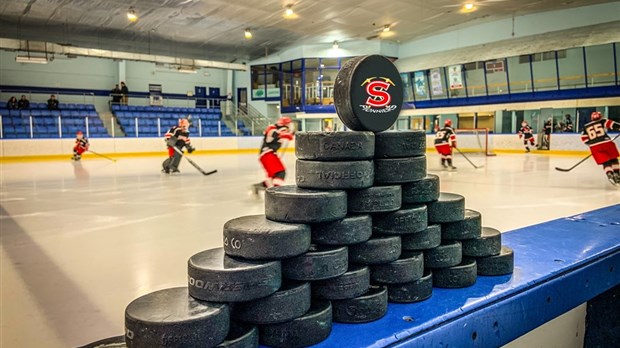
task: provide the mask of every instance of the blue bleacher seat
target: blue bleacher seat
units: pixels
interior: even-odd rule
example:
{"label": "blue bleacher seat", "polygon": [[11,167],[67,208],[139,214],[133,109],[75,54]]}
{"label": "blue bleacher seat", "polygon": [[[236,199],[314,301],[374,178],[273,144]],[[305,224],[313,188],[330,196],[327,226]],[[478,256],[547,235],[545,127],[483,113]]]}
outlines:
{"label": "blue bleacher seat", "polygon": [[[80,117],[80,112],[75,110],[72,110],[68,112],[68,115],[71,117]],[[66,112],[65,113],[66,115]]]}
{"label": "blue bleacher seat", "polygon": [[53,117],[42,117],[42,120],[44,124],[49,125],[56,125],[57,123],[57,119]]}
{"label": "blue bleacher seat", "polygon": [[55,117],[57,117],[61,115],[61,112],[58,110],[50,110],[50,114]]}
{"label": "blue bleacher seat", "polygon": [[76,109],[81,110],[86,110],[86,104],[77,104],[76,107]]}
{"label": "blue bleacher seat", "polygon": [[34,117],[41,117],[42,113],[42,110],[34,109],[35,110],[30,110],[30,114]]}
{"label": "blue bleacher seat", "polygon": [[12,116],[19,116],[20,114],[20,110],[12,109],[9,110],[9,115]]}
{"label": "blue bleacher seat", "polygon": [[5,126],[12,125],[12,118],[8,117],[3,117],[2,120],[2,125]]}
{"label": "blue bleacher seat", "polygon": [[0,108],[0,115],[4,116],[8,116],[9,114],[9,110],[5,108]]}
{"label": "blue bleacher seat", "polygon": [[42,109],[44,110],[40,110],[41,114],[41,116],[51,116],[51,111],[46,109]]}
{"label": "blue bleacher seat", "polygon": [[88,117],[94,117],[98,118],[98,113],[95,111],[88,111],[87,114]]}
{"label": "blue bleacher seat", "polygon": [[45,103],[31,103],[30,106],[31,109],[47,109],[47,104]]}

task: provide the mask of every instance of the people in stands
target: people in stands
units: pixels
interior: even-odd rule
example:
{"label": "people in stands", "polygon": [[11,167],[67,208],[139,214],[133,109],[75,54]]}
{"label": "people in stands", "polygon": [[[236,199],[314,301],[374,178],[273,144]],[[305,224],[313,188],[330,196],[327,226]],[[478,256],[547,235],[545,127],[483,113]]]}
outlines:
{"label": "people in stands", "polygon": [[15,96],[12,96],[8,101],[6,105],[6,108],[9,109],[17,109],[18,107],[18,102]]}
{"label": "people in stands", "polygon": [[593,112],[591,115],[591,122],[585,124],[582,132],[581,139],[585,144],[589,146],[592,156],[598,165],[602,165],[605,173],[609,181],[614,185],[620,185],[620,164],[619,159],[620,155],[616,145],[607,133],[606,129],[620,131],[620,123],[602,117],[601,112]]}
{"label": "people in stands", "polygon": [[74,147],[73,148],[73,153],[72,160],[76,161],[80,161],[81,160],[81,156],[84,152],[88,151],[89,146],[89,142],[87,138],[85,137],[84,136],[82,131],[78,131],[76,134],[76,138]]}
{"label": "people in stands", "polygon": [[[168,153],[169,157],[162,163],[162,172],[168,174],[181,173],[178,169],[182,156],[183,147],[187,148],[188,152],[192,153],[195,149],[191,146],[191,142],[189,136],[189,121],[186,119],[179,119],[178,125],[171,127],[169,131],[165,135],[166,142],[168,149]],[[179,150],[179,152],[175,151],[175,148]]]}
{"label": "people in stands", "polygon": [[532,128],[529,125],[527,121],[523,120],[521,124],[521,127],[518,132],[519,139],[523,139],[526,152],[530,152],[530,150],[529,146],[536,146],[535,143],[533,132]]}
{"label": "people in stands", "polygon": [[19,101],[18,102],[18,108],[21,109],[29,109],[30,105],[30,103],[28,99],[27,99],[25,95],[22,95]]}
{"label": "people in stands", "polygon": [[55,95],[51,95],[47,102],[47,109],[50,110],[58,110],[59,108],[59,102]]}
{"label": "people in stands", "polygon": [[435,140],[434,145],[441,158],[441,165],[445,168],[456,169],[452,162],[452,149],[457,147],[456,139],[456,135],[452,127],[452,121],[448,118],[444,123],[444,128],[437,131]]}
{"label": "people in stands", "polygon": [[570,114],[566,114],[565,116],[565,120],[564,125],[563,132],[568,133],[572,133],[573,131],[573,125]]}
{"label": "people in stands", "polygon": [[111,90],[112,104],[116,105],[121,104],[122,94],[122,92],[117,83],[114,88]]}
{"label": "people in stands", "polygon": [[266,173],[267,177],[265,180],[252,186],[253,194],[258,195],[259,190],[263,190],[270,187],[283,185],[286,175],[286,170],[277,152],[282,146],[286,142],[293,140],[294,134],[290,129],[290,125],[292,121],[289,117],[283,116],[276,123],[271,125],[266,128],[259,156],[259,159]]}
{"label": "people in stands", "polygon": [[124,105],[128,105],[128,92],[129,94],[128,88],[124,81],[121,81],[121,85],[122,103]]}

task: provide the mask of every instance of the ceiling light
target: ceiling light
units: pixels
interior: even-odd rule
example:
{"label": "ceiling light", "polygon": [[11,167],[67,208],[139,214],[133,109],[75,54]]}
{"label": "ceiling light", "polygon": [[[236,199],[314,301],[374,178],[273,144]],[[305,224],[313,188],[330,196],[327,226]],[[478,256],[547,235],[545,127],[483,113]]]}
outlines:
{"label": "ceiling light", "polygon": [[474,4],[472,3],[466,3],[464,6],[464,8],[465,10],[470,11],[474,9]]}
{"label": "ceiling light", "polygon": [[285,11],[285,15],[286,17],[290,17],[293,16],[294,12],[292,8],[292,6],[290,3],[288,6],[287,4]]}
{"label": "ceiling light", "polygon": [[332,47],[334,49],[338,49],[339,47],[338,41],[334,41]]}
{"label": "ceiling light", "polygon": [[134,22],[138,20],[138,17],[133,7],[130,7],[130,8],[127,13],[127,17],[130,22]]}
{"label": "ceiling light", "polygon": [[191,67],[178,67],[177,70],[177,72],[182,73],[192,74],[196,74],[197,72],[197,70],[195,68]]}
{"label": "ceiling light", "polygon": [[246,39],[250,39],[252,38],[252,34],[249,28],[246,28],[244,34],[244,35]]}
{"label": "ceiling light", "polygon": [[18,56],[20,55],[16,56],[15,61],[19,63],[24,63],[43,64],[47,64],[49,60],[45,57],[40,57],[22,56]]}
{"label": "ceiling light", "polygon": [[385,32],[389,32],[391,29],[389,24],[388,24],[384,25],[384,26],[382,31]]}

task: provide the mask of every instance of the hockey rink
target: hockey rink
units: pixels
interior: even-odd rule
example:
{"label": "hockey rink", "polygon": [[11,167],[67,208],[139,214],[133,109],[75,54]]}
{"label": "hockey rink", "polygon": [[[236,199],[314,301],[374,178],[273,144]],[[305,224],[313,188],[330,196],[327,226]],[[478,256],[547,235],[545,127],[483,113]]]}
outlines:
{"label": "hockey rink", "polygon": [[[218,174],[203,176],[186,162],[182,162],[180,175],[171,176],[160,174],[162,157],[120,158],[117,162],[88,158],[79,163],[68,161],[13,163],[2,163],[0,171],[1,291],[2,347],[75,347],[108,337],[122,335],[125,306],[135,298],[158,289],[186,285],[187,259],[197,251],[222,246],[222,227],[225,222],[238,216],[264,213],[263,200],[250,195],[250,185],[261,180],[263,176],[256,154],[246,155],[193,155],[193,159],[205,170],[218,169]],[[567,174],[553,170],[556,166],[569,168],[583,156],[549,156],[542,154],[503,154],[493,157],[471,156],[473,162],[484,167],[476,170],[457,154],[455,158],[456,171],[440,170],[438,157],[431,153],[428,158],[428,172],[440,175],[441,191],[465,195],[467,208],[482,212],[483,225],[506,231],[619,203],[620,187],[613,187],[591,159]],[[288,168],[287,182],[294,184],[294,154],[288,152],[284,158]]]}

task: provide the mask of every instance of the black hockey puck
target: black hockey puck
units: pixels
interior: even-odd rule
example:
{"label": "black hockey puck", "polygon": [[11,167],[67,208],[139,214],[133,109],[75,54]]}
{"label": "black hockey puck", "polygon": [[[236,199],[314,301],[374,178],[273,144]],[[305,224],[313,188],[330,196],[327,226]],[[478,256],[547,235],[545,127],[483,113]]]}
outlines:
{"label": "black hockey puck", "polygon": [[385,159],[374,159],[375,169],[375,183],[380,184],[399,184],[417,181],[423,179],[426,175],[426,156],[418,156],[416,157]]}
{"label": "black hockey puck", "polygon": [[310,189],[361,189],[371,187],[374,181],[374,168],[373,161],[369,160],[351,161],[344,161],[322,162],[318,161],[296,160],[296,183],[298,187]]}
{"label": "black hockey puck", "polygon": [[312,295],[316,298],[330,300],[341,300],[354,298],[363,294],[367,291],[370,285],[370,272],[368,266],[357,265],[351,264],[347,272],[340,276],[320,281],[316,281],[312,283]]}
{"label": "black hockey puck", "polygon": [[475,284],[477,277],[477,270],[476,261],[471,258],[463,258],[462,262],[459,265],[451,267],[438,269],[433,269],[433,286],[441,288],[462,288],[471,286]]}
{"label": "black hockey puck", "polygon": [[307,281],[327,279],[339,276],[346,272],[348,267],[348,256],[347,247],[312,245],[309,251],[301,255],[288,259],[282,260],[282,275],[286,278],[296,280]]}
{"label": "black hockey puck", "polygon": [[388,295],[386,286],[371,286],[366,293],[356,298],[336,301],[332,301],[333,311],[333,321],[344,323],[362,323],[374,321],[380,319],[386,314],[388,305]]}
{"label": "black hockey puck", "polygon": [[234,319],[254,324],[268,324],[284,322],[291,320],[304,314],[309,310],[311,303],[311,290],[310,283],[306,282],[283,281],[282,285],[279,290],[273,294],[266,297],[251,301],[236,303],[232,305],[231,315]]}
{"label": "black hockey puck", "polygon": [[367,241],[371,237],[372,231],[372,219],[370,215],[353,215],[337,221],[315,224],[311,225],[311,235],[313,243],[327,245],[348,245],[355,244]]}
{"label": "black hockey puck", "polygon": [[388,298],[390,302],[403,303],[419,302],[427,299],[432,296],[433,280],[433,275],[430,270],[426,270],[422,278],[420,278],[411,282],[398,284],[391,284],[387,286],[388,290]]}
{"label": "black hockey puck", "polygon": [[236,322],[231,322],[229,333],[224,342],[221,343],[214,348],[258,348],[259,344],[258,331],[258,327]]}
{"label": "black hockey puck", "polygon": [[143,348],[171,346],[196,347],[215,347],[225,339],[229,331],[229,308],[227,304],[202,302],[191,297],[186,287],[179,287],[157,291],[137,298],[128,305],[125,311],[125,340],[128,347]]}
{"label": "black hockey puck", "polygon": [[402,185],[402,200],[403,204],[414,204],[429,203],[438,199],[440,192],[440,181],[438,176],[433,174],[427,174],[427,176],[420,180],[408,183]]}
{"label": "black hockey puck", "polygon": [[253,215],[237,218],[226,222],[223,229],[224,239],[223,243],[226,254],[241,257],[247,259],[279,259],[286,258],[302,254],[310,248],[311,238],[310,226],[302,224],[295,224],[275,222],[266,219],[265,215]]}
{"label": "black hockey puck", "polygon": [[216,302],[237,302],[248,301],[267,296],[275,292],[281,285],[281,266],[280,261],[256,261],[240,259],[225,255],[223,248],[216,248],[200,252],[190,257],[188,261],[188,272],[189,294],[198,299]]}
{"label": "black hockey puck", "polygon": [[424,265],[428,268],[445,268],[455,266],[461,263],[462,259],[462,249],[461,242],[457,241],[447,241],[447,240],[435,248],[424,251]]}
{"label": "black hockey puck", "polygon": [[442,238],[445,239],[460,240],[476,238],[480,237],[482,232],[481,218],[481,214],[475,210],[465,209],[465,216],[464,220],[446,223],[442,224]]}
{"label": "black hockey puck", "polygon": [[401,236],[378,236],[370,239],[366,242],[349,246],[349,262],[369,265],[373,265],[391,262],[396,260],[400,257],[401,251]]}
{"label": "black hockey puck", "polygon": [[463,220],[465,216],[465,199],[462,195],[441,192],[437,201],[428,203],[428,218],[429,222],[440,223],[453,222]]}
{"label": "black hockey puck", "polygon": [[394,212],[373,215],[373,231],[380,234],[409,234],[424,231],[427,227],[427,207],[424,205],[415,205],[411,206],[405,206]]}
{"label": "black hockey puck", "polygon": [[431,249],[436,247],[441,244],[441,226],[436,224],[434,225],[430,225],[423,231],[418,233],[405,235],[401,235],[402,241],[402,246],[403,250],[411,250],[413,251]]}
{"label": "black hockey puck", "polygon": [[403,86],[399,72],[392,62],[385,57],[378,55],[371,55],[352,58],[346,62],[338,73],[334,85],[334,100],[336,112],[341,120],[349,129],[357,131],[368,131],[378,132],[383,131],[391,127],[399,116],[403,101]]}
{"label": "black hockey puck", "polygon": [[360,160],[373,158],[375,151],[375,135],[371,132],[297,132],[295,136],[295,148],[296,158],[304,160],[325,161]]}
{"label": "black hockey puck", "polygon": [[388,263],[370,266],[371,281],[386,284],[408,283],[423,277],[424,267],[424,258],[422,252],[417,252],[403,251],[399,259],[395,261]]}
{"label": "black hockey puck", "polygon": [[422,130],[401,130],[399,131],[388,131],[377,133],[375,135],[375,158],[399,158],[421,156],[425,154],[426,150],[426,133]]}
{"label": "black hockey puck", "polygon": [[331,332],[332,326],[332,307],[330,301],[315,300],[312,304],[311,309],[302,316],[287,322],[275,324],[263,325],[259,326],[259,339],[261,344],[272,347],[281,348],[299,348],[314,345],[326,339]]}
{"label": "black hockey puck", "polygon": [[506,246],[502,246],[500,254],[498,255],[486,257],[476,258],[478,275],[489,276],[496,276],[509,274],[513,273],[514,267],[514,254],[512,249]]}
{"label": "black hockey puck", "polygon": [[275,221],[295,223],[315,223],[339,220],[345,217],[347,213],[347,195],[345,191],[334,190],[332,191],[322,191],[302,189],[292,185],[273,187],[266,190],[265,197],[265,214],[268,219]]}
{"label": "black hockey puck", "polygon": [[463,245],[463,255],[473,257],[486,257],[500,254],[501,250],[501,233],[496,229],[488,227],[483,227],[481,235],[479,238],[464,240],[462,241]]}
{"label": "black hockey puck", "polygon": [[348,207],[349,213],[374,213],[395,211],[401,208],[402,195],[400,186],[376,186],[366,189],[348,191]]}

